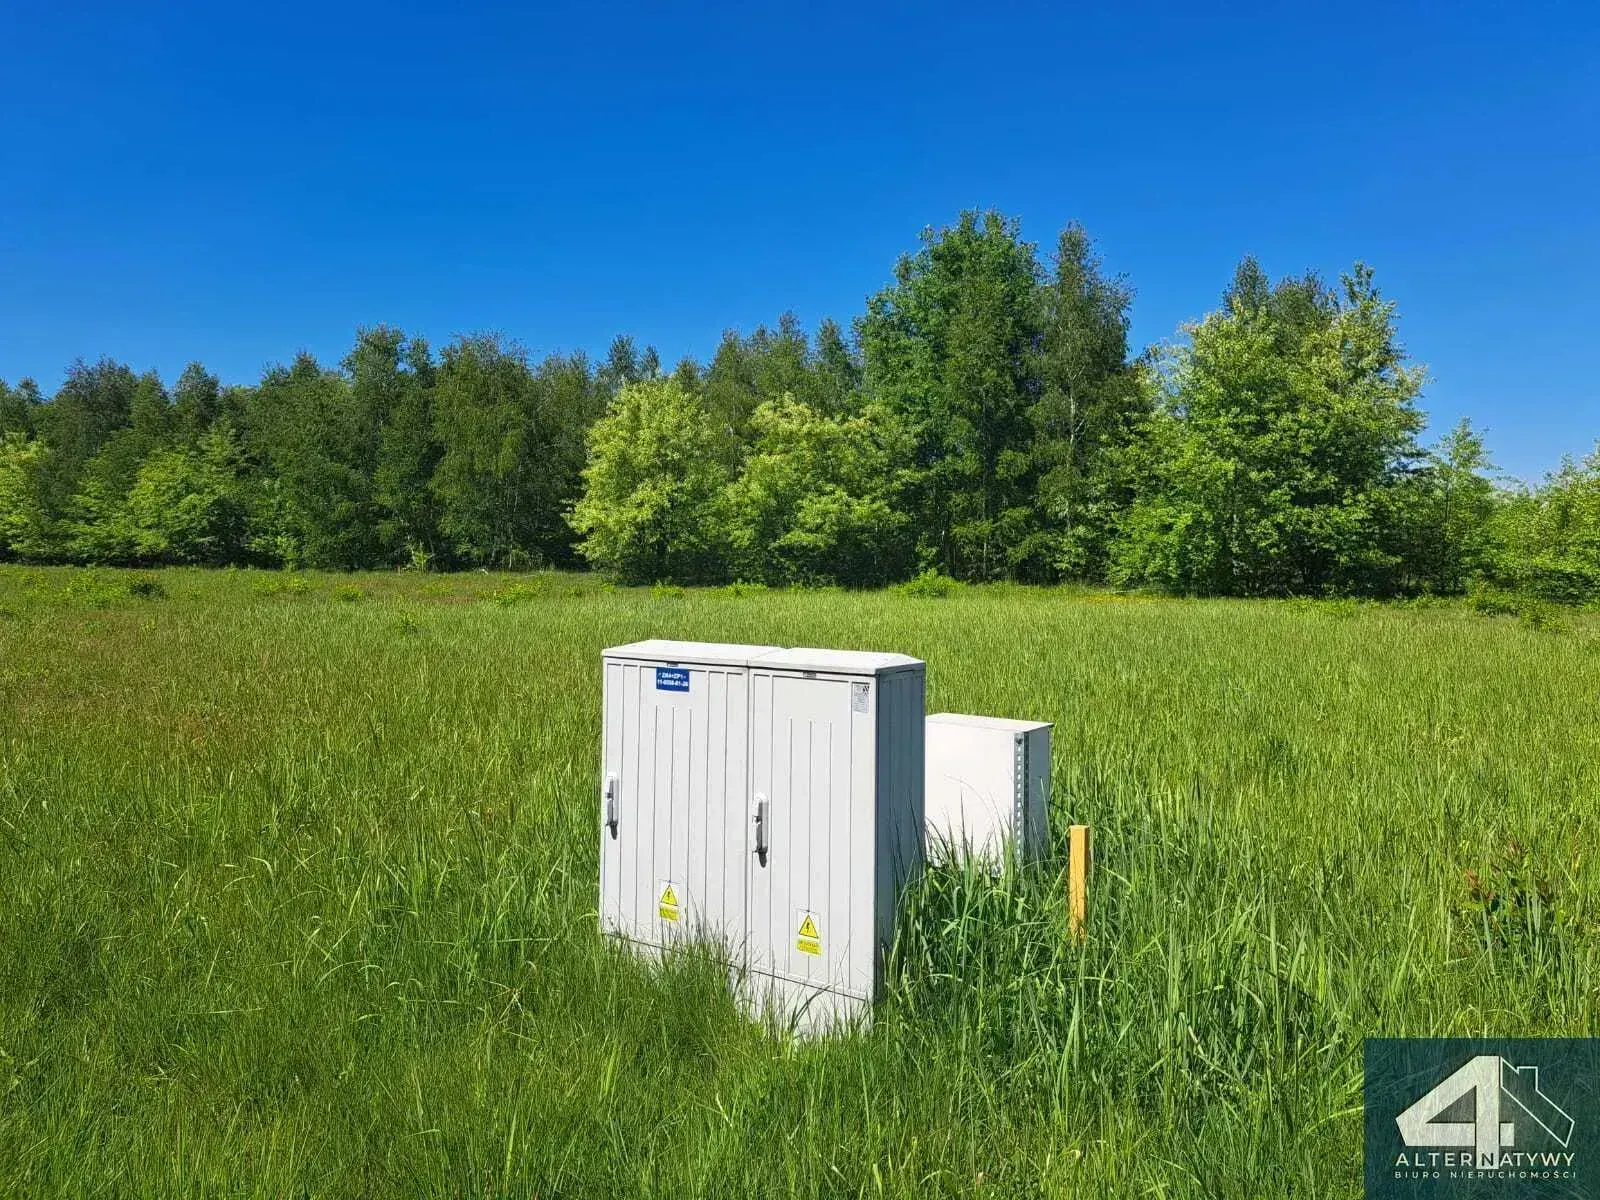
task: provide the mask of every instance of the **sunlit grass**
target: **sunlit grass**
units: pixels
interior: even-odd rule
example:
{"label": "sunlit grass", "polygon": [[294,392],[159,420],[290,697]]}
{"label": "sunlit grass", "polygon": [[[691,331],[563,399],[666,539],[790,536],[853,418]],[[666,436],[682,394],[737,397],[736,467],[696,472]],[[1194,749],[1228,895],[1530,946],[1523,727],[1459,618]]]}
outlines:
{"label": "sunlit grass", "polygon": [[[0,1194],[301,1196],[962,1195],[1357,1196],[1361,1038],[1367,1034],[1595,1034],[1600,993],[1600,623],[1579,615],[1558,630],[1443,606],[1161,601],[1013,588],[964,589],[946,598],[841,593],[610,591],[589,577],[86,572],[4,568],[0,580]],[[1094,825],[1097,857],[1089,942],[1071,945],[1056,864],[1014,880],[940,872],[910,899],[887,998],[869,1035],[793,1047],[741,1021],[714,966],[687,960],[650,974],[603,945],[595,931],[599,650],[646,636],[880,648],[927,658],[930,707],[1054,720],[1057,845],[1071,820]]]}

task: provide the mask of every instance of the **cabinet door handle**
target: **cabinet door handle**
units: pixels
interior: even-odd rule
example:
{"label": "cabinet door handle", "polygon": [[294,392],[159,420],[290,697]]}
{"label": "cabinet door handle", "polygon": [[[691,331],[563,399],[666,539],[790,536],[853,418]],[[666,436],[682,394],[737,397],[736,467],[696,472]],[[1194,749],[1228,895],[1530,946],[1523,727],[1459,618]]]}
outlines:
{"label": "cabinet door handle", "polygon": [[608,774],[605,781],[604,793],[605,799],[605,823],[610,832],[613,839],[617,839],[619,823],[619,800],[620,782],[617,776],[613,774]]}
{"label": "cabinet door handle", "polygon": [[757,793],[755,797],[754,811],[755,841],[755,852],[762,866],[766,865],[768,850],[768,801],[764,794]]}

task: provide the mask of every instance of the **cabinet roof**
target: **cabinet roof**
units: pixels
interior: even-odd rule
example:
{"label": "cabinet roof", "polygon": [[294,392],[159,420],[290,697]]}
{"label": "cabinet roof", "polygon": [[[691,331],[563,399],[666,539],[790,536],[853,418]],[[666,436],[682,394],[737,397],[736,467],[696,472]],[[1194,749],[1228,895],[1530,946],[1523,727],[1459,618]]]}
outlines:
{"label": "cabinet roof", "polygon": [[780,648],[775,646],[669,640],[665,639],[650,639],[606,649],[603,653],[605,657],[633,659],[671,664],[693,663],[702,664],[747,666]]}
{"label": "cabinet roof", "polygon": [[1051,722],[995,717],[969,714],[940,713],[928,715],[925,721],[929,724],[997,730],[1015,733],[1023,733],[1052,728]]}
{"label": "cabinet roof", "polygon": [[896,653],[826,649],[801,647],[779,650],[765,656],[753,665],[762,668],[772,668],[853,674],[881,674],[908,667],[924,665],[922,660]]}
{"label": "cabinet roof", "polygon": [[741,666],[860,675],[885,673],[905,668],[923,665],[922,660],[896,653],[812,648],[783,648],[775,646],[650,639],[609,648],[602,653],[608,658],[629,659],[675,665],[698,664]]}

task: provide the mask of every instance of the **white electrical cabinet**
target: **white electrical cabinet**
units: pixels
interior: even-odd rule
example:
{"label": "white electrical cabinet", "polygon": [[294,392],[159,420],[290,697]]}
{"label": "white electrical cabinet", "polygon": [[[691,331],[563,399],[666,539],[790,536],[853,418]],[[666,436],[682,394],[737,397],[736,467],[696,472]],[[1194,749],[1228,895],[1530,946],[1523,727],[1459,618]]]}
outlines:
{"label": "white electrical cabinet", "polygon": [[939,862],[952,862],[968,855],[992,870],[1002,869],[1008,857],[1019,862],[1042,857],[1048,851],[1048,810],[1051,773],[1051,723],[947,713],[930,715],[926,720],[926,821],[928,856]]}
{"label": "white electrical cabinet", "polygon": [[868,1007],[881,989],[884,948],[892,937],[899,892],[923,864],[924,663],[904,655],[663,641],[658,639],[604,651],[604,725],[601,802],[601,924],[604,931],[652,948],[689,936],[724,946],[746,1004],[806,1031],[817,1031]]}

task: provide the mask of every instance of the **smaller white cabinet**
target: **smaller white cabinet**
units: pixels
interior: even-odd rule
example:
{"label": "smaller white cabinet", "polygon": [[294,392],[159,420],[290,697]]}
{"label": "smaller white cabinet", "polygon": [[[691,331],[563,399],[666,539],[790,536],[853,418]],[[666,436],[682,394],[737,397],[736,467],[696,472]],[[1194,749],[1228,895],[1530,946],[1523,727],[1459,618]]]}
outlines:
{"label": "smaller white cabinet", "polygon": [[999,871],[1009,858],[1020,863],[1043,856],[1048,850],[1048,814],[1051,773],[1051,724],[973,715],[941,713],[926,717],[926,827],[928,856],[933,862],[952,863],[969,856],[989,869]]}
{"label": "smaller white cabinet", "polygon": [[600,923],[604,931],[648,950],[688,937],[723,946],[747,1007],[812,1033],[868,1008],[881,993],[884,953],[893,936],[900,891],[922,869],[925,664],[906,655],[652,640],[605,650],[600,813]]}

